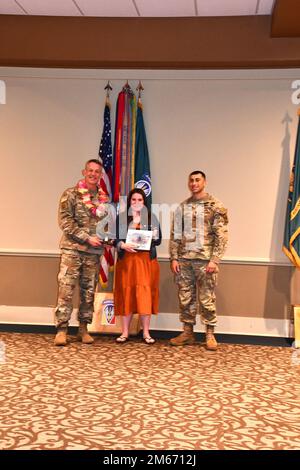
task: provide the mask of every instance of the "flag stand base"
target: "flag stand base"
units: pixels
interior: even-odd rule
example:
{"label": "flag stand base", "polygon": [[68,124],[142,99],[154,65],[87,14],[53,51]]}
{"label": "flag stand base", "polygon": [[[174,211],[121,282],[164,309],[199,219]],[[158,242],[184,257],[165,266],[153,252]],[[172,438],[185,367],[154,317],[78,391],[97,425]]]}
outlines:
{"label": "flag stand base", "polygon": [[[88,327],[88,331],[92,333],[113,334],[122,334],[122,321],[121,316],[114,316],[114,309],[113,292],[100,292],[95,294],[94,308],[93,321]],[[140,331],[141,328],[139,314],[133,314],[131,322],[129,332],[130,335],[137,335]]]}

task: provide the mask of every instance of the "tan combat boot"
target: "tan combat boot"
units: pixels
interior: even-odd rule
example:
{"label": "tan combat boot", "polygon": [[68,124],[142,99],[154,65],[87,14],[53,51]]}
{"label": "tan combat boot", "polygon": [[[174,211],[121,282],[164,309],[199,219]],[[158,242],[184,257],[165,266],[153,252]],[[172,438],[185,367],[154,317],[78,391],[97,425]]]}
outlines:
{"label": "tan combat boot", "polygon": [[54,340],[54,344],[57,346],[66,346],[67,342],[67,328],[59,328],[56,335]]}
{"label": "tan combat boot", "polygon": [[214,327],[212,326],[207,326],[206,333],[206,349],[209,350],[216,351],[218,346],[217,342],[214,335]]}
{"label": "tan combat boot", "polygon": [[80,322],[77,338],[80,341],[85,344],[90,344],[94,343],[94,339],[90,336],[87,330],[87,323],[85,322]]}
{"label": "tan combat boot", "polygon": [[195,343],[195,339],[193,331],[193,325],[188,323],[184,323],[183,326],[184,331],[176,337],[171,339],[170,342],[171,345],[176,346],[190,345]]}

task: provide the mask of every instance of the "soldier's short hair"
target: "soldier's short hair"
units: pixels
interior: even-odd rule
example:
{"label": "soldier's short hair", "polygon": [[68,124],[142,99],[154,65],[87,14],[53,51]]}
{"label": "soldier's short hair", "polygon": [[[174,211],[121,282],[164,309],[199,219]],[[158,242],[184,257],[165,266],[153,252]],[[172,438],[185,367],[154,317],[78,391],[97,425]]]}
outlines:
{"label": "soldier's short hair", "polygon": [[86,162],[85,167],[86,168],[88,164],[93,163],[97,164],[102,167],[102,162],[101,164],[100,160],[94,159],[90,159]]}
{"label": "soldier's short hair", "polygon": [[203,171],[199,170],[195,170],[189,174],[189,177],[193,176],[191,175],[201,174],[204,179],[206,179],[206,175]]}

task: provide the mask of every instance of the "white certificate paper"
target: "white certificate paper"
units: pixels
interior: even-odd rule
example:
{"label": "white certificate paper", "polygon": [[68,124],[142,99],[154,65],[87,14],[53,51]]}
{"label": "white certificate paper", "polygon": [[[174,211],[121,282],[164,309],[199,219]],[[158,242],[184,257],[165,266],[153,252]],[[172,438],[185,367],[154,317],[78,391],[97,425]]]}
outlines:
{"label": "white certificate paper", "polygon": [[139,230],[129,229],[127,233],[126,243],[129,243],[134,245],[134,249],[139,250],[149,251],[151,246],[152,236],[152,231],[146,230]]}

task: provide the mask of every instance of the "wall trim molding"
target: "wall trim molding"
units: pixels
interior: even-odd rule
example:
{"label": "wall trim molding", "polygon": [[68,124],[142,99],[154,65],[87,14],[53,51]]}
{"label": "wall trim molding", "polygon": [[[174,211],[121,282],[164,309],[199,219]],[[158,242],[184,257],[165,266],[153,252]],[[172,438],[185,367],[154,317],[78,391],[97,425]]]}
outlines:
{"label": "wall trim molding", "polygon": [[[299,68],[295,67],[286,69],[282,68],[263,69],[254,67],[249,69],[200,69],[196,70],[164,69],[149,69],[137,68],[124,70],[124,69],[70,68],[50,68],[44,67],[40,68],[30,67],[10,67],[0,66],[1,79],[9,78],[20,79],[49,79],[58,80],[62,79],[79,80],[122,80],[122,79],[150,81],[161,80],[180,80],[184,81],[191,80],[242,80],[269,81],[292,80],[299,79]],[[274,69],[276,69],[276,77],[274,77]]]}
{"label": "wall trim molding", "polygon": [[[292,267],[291,263],[287,260],[288,261],[279,261],[273,260],[266,258],[260,258],[240,257],[225,257],[221,260],[221,264],[246,265],[266,265],[279,266]],[[158,258],[159,261],[169,262],[169,256],[167,255],[159,255]]]}
{"label": "wall trim molding", "polygon": [[[291,263],[287,260],[288,261],[277,261],[266,258],[260,258],[238,257],[225,257],[221,262],[221,264],[246,265],[256,265],[279,266],[292,267]],[[60,258],[60,250],[51,250],[47,251],[41,250],[27,249],[21,250],[11,248],[13,249],[0,249],[0,256],[27,257],[54,258]],[[166,253],[158,256],[158,260],[162,262],[169,262],[169,257]]]}
{"label": "wall trim molding", "polygon": [[[218,325],[216,329],[217,333],[243,335],[274,337],[282,337],[289,338],[293,337],[293,332],[290,320],[286,319],[277,319],[252,317],[220,316],[218,318]],[[3,305],[0,308],[0,324],[30,325],[43,325],[54,326],[54,309],[50,307],[7,306]],[[182,326],[180,322],[178,313],[161,313],[151,318],[151,329],[161,331],[182,331]],[[71,321],[69,326],[77,326],[76,313],[77,309],[74,309]],[[205,327],[201,324],[198,317],[195,332],[203,332]]]}
{"label": "wall trim molding", "polygon": [[2,249],[4,248],[0,249],[0,256],[6,256],[35,257],[45,257],[49,258],[56,257],[60,257],[61,252],[58,250],[46,250],[24,249],[13,249],[15,248],[7,249]]}

